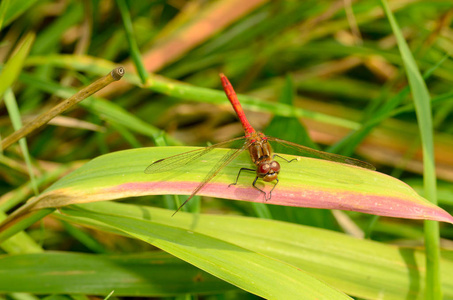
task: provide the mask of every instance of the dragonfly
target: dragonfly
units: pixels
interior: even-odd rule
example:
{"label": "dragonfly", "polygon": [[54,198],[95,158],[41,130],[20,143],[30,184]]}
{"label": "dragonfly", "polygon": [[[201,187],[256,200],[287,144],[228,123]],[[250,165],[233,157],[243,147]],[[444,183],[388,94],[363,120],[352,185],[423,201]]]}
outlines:
{"label": "dragonfly", "polygon": [[[281,168],[279,162],[274,159],[277,157],[289,163],[297,159],[288,160],[277,154],[274,154],[273,150],[269,142],[275,142],[292,149],[296,150],[303,155],[314,157],[364,168],[374,170],[375,168],[372,164],[356,159],[340,155],[317,150],[278,138],[267,136],[253,128],[247,119],[243,109],[233,88],[227,77],[223,74],[219,74],[225,93],[242,125],[245,135],[237,138],[202,148],[182,153],[155,161],[148,166],[144,172],[147,174],[155,174],[163,172],[170,172],[182,167],[192,164],[215,149],[221,148],[234,142],[238,142],[240,146],[235,149],[230,149],[211,169],[205,177],[192,192],[190,196],[180,205],[173,215],[175,214],[189,201],[226,166],[245,150],[248,150],[255,169],[249,168],[240,168],[235,182],[228,186],[237,185],[241,172],[246,171],[256,172],[256,176],[252,184],[252,186],[263,194],[266,201],[271,199],[272,193],[279,181],[278,176]],[[256,185],[259,178],[267,182],[275,182],[270,192],[267,193]]]}

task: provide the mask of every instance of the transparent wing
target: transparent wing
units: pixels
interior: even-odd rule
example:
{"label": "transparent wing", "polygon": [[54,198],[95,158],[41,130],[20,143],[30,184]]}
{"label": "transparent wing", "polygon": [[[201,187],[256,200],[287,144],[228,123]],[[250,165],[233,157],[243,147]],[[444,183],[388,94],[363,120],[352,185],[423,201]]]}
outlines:
{"label": "transparent wing", "polygon": [[357,166],[368,169],[373,170],[377,170],[372,164],[356,159],[336,154],[334,154],[317,150],[304,146],[284,140],[273,137],[267,137],[269,141],[273,141],[278,143],[286,147],[292,148],[301,153],[305,156],[313,157],[347,164]]}
{"label": "transparent wing", "polygon": [[170,171],[176,169],[194,162],[198,159],[207,154],[214,149],[222,147],[227,145],[233,142],[242,140],[246,141],[244,137],[240,137],[216,144],[200,149],[193,150],[158,160],[154,162],[147,167],[144,172],[147,174],[152,174]]}
{"label": "transparent wing", "polygon": [[184,202],[174,213],[175,214],[191,199],[208,183],[226,166],[239,155],[239,154],[250,146],[250,142],[245,142],[241,148],[237,149],[232,149],[225,154],[222,159],[217,162],[205,177],[200,183],[192,192],[192,193]]}

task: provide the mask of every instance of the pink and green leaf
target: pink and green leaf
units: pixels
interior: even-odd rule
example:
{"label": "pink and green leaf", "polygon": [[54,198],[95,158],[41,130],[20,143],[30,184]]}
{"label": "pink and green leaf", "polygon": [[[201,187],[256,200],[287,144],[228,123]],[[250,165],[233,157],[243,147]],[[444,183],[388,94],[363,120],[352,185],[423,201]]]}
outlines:
{"label": "pink and green leaf", "polygon": [[[378,172],[328,161],[301,157],[292,163],[281,162],[282,168],[279,177],[280,181],[272,193],[272,198],[266,202],[262,194],[251,186],[256,174],[243,171],[237,185],[228,187],[234,181],[241,167],[253,167],[246,151],[226,167],[209,183],[200,191],[199,195],[280,205],[357,211],[376,215],[416,219],[429,219],[453,223],[453,217],[445,211],[421,197],[411,188],[400,180]],[[136,196],[170,194],[190,195],[218,160],[226,153],[227,149],[217,149],[194,163],[170,172],[151,174],[144,174],[145,168],[151,163],[159,159],[194,149],[193,147],[160,147],[156,148],[145,148],[122,151],[100,156],[57,182],[34,200],[34,209],[65,206],[71,204],[117,199]],[[274,184],[258,180],[258,186],[268,192]],[[289,159],[294,156],[283,155]]]}

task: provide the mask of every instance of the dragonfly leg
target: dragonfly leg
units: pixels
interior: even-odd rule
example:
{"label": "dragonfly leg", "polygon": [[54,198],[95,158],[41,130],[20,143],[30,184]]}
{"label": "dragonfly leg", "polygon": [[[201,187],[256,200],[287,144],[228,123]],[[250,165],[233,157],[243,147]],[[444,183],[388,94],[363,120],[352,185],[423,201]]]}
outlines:
{"label": "dragonfly leg", "polygon": [[258,187],[257,188],[256,183],[259,177],[257,176],[254,181],[252,185],[253,185],[253,187],[259,191],[264,194],[265,201],[266,201],[270,200],[272,195],[271,194],[272,192],[275,188],[279,181],[277,177],[276,182],[275,184],[271,190],[268,194],[264,191]]}
{"label": "dragonfly leg", "polygon": [[[272,192],[275,188],[279,182],[278,178],[276,178],[276,182],[275,184],[269,193],[269,196],[266,200],[266,201],[271,199],[272,193]],[[289,161],[290,162],[293,160]]]}
{"label": "dragonfly leg", "polygon": [[260,188],[256,186],[256,183],[259,177],[257,175],[255,179],[253,182],[252,186],[259,191],[264,194],[264,197],[267,202],[267,199],[268,201],[267,196],[266,192],[261,189]]}
{"label": "dragonfly leg", "polygon": [[[232,185],[236,185],[238,181],[240,175],[242,171],[249,171],[256,172],[256,170],[248,168],[241,168],[240,171],[239,171],[235,182],[230,184],[228,187]],[[256,182],[256,179],[255,180]]]}
{"label": "dragonfly leg", "polygon": [[274,154],[273,157],[274,159],[276,156],[284,160],[289,163],[293,161],[299,160],[296,158],[289,160],[277,154]]}

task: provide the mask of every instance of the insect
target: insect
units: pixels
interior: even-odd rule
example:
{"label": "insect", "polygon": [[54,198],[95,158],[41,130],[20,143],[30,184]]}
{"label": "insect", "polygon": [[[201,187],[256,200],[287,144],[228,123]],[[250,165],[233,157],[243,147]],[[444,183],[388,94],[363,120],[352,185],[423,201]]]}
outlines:
{"label": "insect", "polygon": [[[278,175],[280,171],[280,164],[274,159],[278,157],[289,163],[297,159],[288,160],[274,153],[269,141],[276,142],[288,147],[296,150],[302,154],[313,156],[328,160],[357,166],[368,169],[375,170],[374,166],[368,163],[356,159],[317,150],[304,146],[277,138],[267,136],[253,128],[248,121],[235,92],[231,84],[225,75],[220,74],[223,87],[227,97],[231,103],[242,125],[245,135],[241,137],[233,139],[203,148],[183,153],[158,160],[149,165],[145,170],[145,174],[152,174],[171,171],[186,165],[193,163],[214,149],[230,144],[232,142],[242,141],[242,146],[236,149],[232,149],[225,154],[213,167],[210,171],[180,207],[176,210],[174,214],[178,211],[191,199],[226,166],[245,150],[248,150],[252,161],[255,165],[257,169],[245,168],[240,168],[235,182],[229,185],[236,185],[242,171],[251,171],[256,172],[256,176],[252,184],[253,187],[264,194],[265,201],[271,199],[272,192],[279,182]],[[276,181],[270,192],[267,193],[255,185],[259,178],[267,182]]]}

